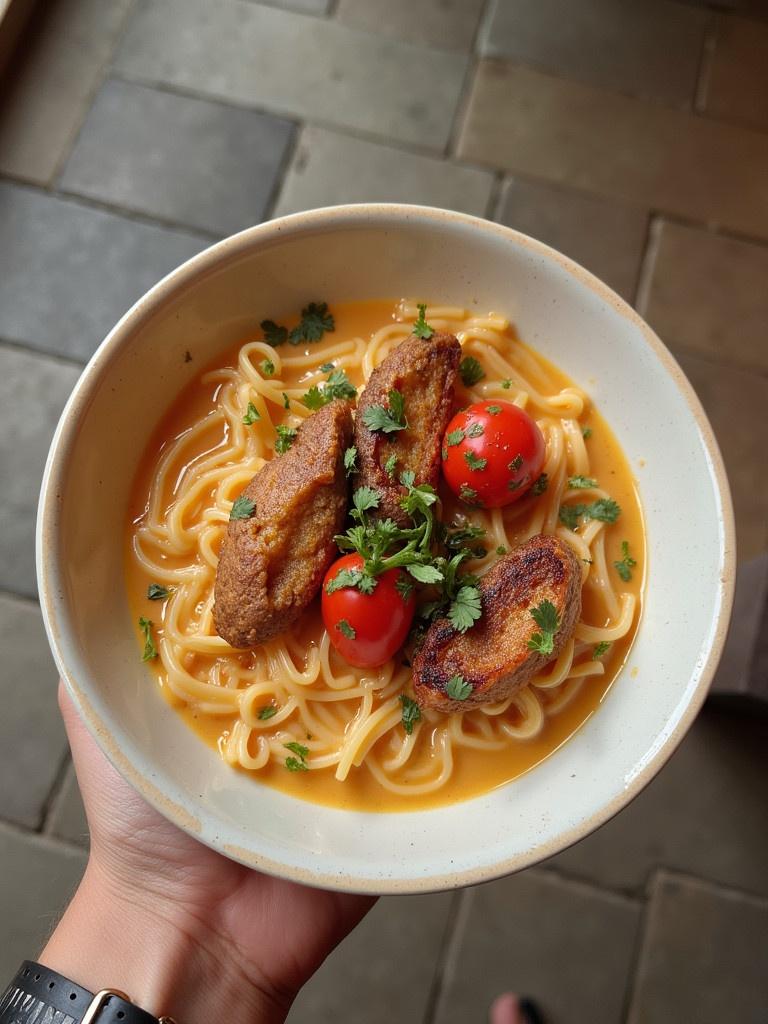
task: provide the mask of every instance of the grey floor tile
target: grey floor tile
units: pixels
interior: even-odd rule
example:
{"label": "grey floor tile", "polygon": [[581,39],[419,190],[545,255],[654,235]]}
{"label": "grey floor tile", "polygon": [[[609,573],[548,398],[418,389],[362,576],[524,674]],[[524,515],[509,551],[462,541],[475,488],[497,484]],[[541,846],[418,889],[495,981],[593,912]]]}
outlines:
{"label": "grey floor tile", "polygon": [[708,114],[742,121],[764,129],[768,128],[768,30],[768,24],[735,17],[722,17],[719,21],[714,49],[706,82],[704,108]]}
{"label": "grey floor tile", "polygon": [[87,848],[89,841],[88,825],[82,800],[73,765],[70,763],[60,791],[55,795],[45,827],[47,833]]}
{"label": "grey floor tile", "polygon": [[552,73],[640,96],[689,107],[693,99],[705,31],[710,17],[705,11],[670,0],[646,0],[638,4],[618,4],[613,0],[582,0],[568,5],[566,17],[561,0],[492,0],[492,14],[485,22],[479,47],[485,56],[507,58],[537,66]]}
{"label": "grey floor tile", "polygon": [[336,13],[337,18],[350,26],[366,29],[426,46],[466,53],[471,49],[480,18],[486,0],[388,0],[383,4],[378,0],[340,0]]}
{"label": "grey floor tile", "polygon": [[765,752],[768,745],[768,717],[706,706],[681,746],[656,779],[623,812],[586,839],[547,863],[560,871],[615,888],[640,889],[659,866],[691,873],[721,883],[767,895],[768,831],[764,824],[768,784],[765,768]]}
{"label": "grey floor tile", "polygon": [[633,301],[647,231],[648,211],[639,207],[543,183],[515,179],[505,184],[497,220],[540,240],[564,253],[583,265],[629,301]]}
{"label": "grey floor tile", "polygon": [[765,412],[768,407],[768,377],[702,358],[680,349],[672,349],[697,393],[711,422],[723,455],[734,503],[739,560],[749,560],[768,548],[768,478],[765,472]]}
{"label": "grey floor tile", "polygon": [[493,184],[493,175],[485,171],[343,135],[313,126],[305,126],[275,208],[275,216],[321,206],[352,202],[409,202],[455,209],[480,216],[485,216]]}
{"label": "grey floor tile", "polygon": [[78,882],[85,867],[86,854],[61,845],[49,839],[23,833],[0,824],[0,862],[2,869],[0,876],[0,975],[4,980],[12,978],[22,959],[36,959]]}
{"label": "grey floor tile", "polygon": [[328,13],[331,5],[331,0],[251,0],[251,2],[258,2],[268,6],[293,10],[298,12],[316,15],[324,15]]}
{"label": "grey floor tile", "polygon": [[[2,469],[2,488],[0,492],[0,589],[30,596],[36,596],[34,536],[38,497],[48,447],[61,411],[79,376],[78,368],[49,358],[0,345],[0,465]],[[41,639],[40,645],[47,657],[47,644]]]}
{"label": "grey floor tile", "polygon": [[460,158],[611,197],[768,238],[768,195],[762,186],[768,175],[768,134],[577,83],[504,62],[482,61],[476,76],[458,146]]}
{"label": "grey floor tile", "polygon": [[29,345],[42,350],[84,361],[89,357],[120,316],[155,282],[209,243],[191,234],[145,224],[73,202],[0,182],[0,338]]}
{"label": "grey floor tile", "polygon": [[768,1005],[768,976],[765,970],[765,952],[768,947],[768,901],[754,899],[693,880],[663,873],[654,881],[637,980],[628,1024],[723,1024],[728,1021],[744,1024],[764,1024]]}
{"label": "grey floor tile", "polygon": [[723,654],[711,687],[713,693],[750,695],[768,702],[768,664],[761,672],[759,663],[764,650],[768,654],[768,630],[765,625],[768,620],[768,550],[758,556],[741,562],[737,570],[735,595],[730,627]]}
{"label": "grey floor tile", "polygon": [[216,234],[227,235],[262,221],[293,133],[290,121],[210,101],[172,94],[131,83],[107,81],[96,98],[59,183],[62,189]]}
{"label": "grey floor tile", "polygon": [[441,150],[447,142],[468,59],[352,29],[333,20],[325,20],[235,0],[144,0],[131,22],[115,60],[118,71],[129,78],[178,86],[200,93],[293,116],[315,119]]}
{"label": "grey floor tile", "polygon": [[61,767],[68,746],[56,699],[57,674],[49,649],[39,609],[35,603],[0,594],[0,650],[3,654],[0,672],[0,692],[3,710],[0,720],[0,817],[36,829],[41,823],[45,803]]}
{"label": "grey floor tile", "polygon": [[703,229],[667,222],[654,224],[656,250],[646,301],[638,309],[670,347],[680,346],[727,362],[768,373],[768,245],[750,243],[725,237]]}
{"label": "grey floor tile", "polygon": [[466,892],[468,907],[460,919],[459,941],[453,949],[435,1020],[439,1024],[485,1024],[489,1005],[498,994],[510,990],[536,999],[548,1024],[595,1021],[601,1024],[619,1024],[640,917],[640,906],[626,899],[548,876],[541,871],[528,871]]}
{"label": "grey floor tile", "polygon": [[360,925],[329,958],[301,992],[288,1017],[289,1024],[354,1024],[364,1019],[367,1024],[389,1024],[392,1020],[406,1024],[422,1024],[437,962],[445,934],[452,897],[448,894],[423,896],[382,898]]}
{"label": "grey floor tile", "polygon": [[25,48],[19,55],[14,73],[4,87],[0,116],[0,171],[39,184],[48,184],[69,149],[114,46],[132,0],[55,0],[47,4],[38,4],[32,19],[31,31],[24,41]]}

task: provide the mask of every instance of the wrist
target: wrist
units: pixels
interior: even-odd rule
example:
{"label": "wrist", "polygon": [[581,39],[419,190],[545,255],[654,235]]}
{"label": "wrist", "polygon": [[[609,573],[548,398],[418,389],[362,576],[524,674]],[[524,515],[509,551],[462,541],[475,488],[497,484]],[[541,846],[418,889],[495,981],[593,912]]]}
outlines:
{"label": "wrist", "polygon": [[220,1019],[232,1024],[277,1024],[285,1019],[292,996],[275,992],[262,981],[253,965],[242,962],[237,949],[217,935],[206,921],[171,902],[117,887],[91,857],[80,886],[41,955],[40,962],[93,992],[107,987],[125,991],[134,1003],[156,1016],[171,1015],[182,1024],[195,1024]]}

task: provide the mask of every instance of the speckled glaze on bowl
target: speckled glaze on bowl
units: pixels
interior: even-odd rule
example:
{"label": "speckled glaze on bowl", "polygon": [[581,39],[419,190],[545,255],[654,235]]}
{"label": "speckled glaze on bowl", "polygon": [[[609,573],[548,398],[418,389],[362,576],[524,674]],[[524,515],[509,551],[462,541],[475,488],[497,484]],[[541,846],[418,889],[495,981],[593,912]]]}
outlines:
{"label": "speckled glaze on bowl", "polygon": [[[111,331],[85,370],[58,424],[45,471],[38,516],[37,561],[41,602],[54,657],[81,714],[113,764],[163,814],[213,848],[248,865],[307,884],[372,893],[418,892],[473,884],[533,865],[587,835],[627,804],[654,776],[682,740],[705,696],[723,646],[731,607],[735,567],[733,515],[721,456],[701,406],[678,365],[641,318],[601,282],[558,252],[509,229],[461,214],[407,205],[360,205],[312,211],[263,224],[221,242],[189,261],[148,292]],[[589,392],[617,434],[637,479],[647,525],[648,572],[643,619],[627,665],[599,709],[574,737],[528,775],[473,800],[427,812],[378,815],[343,811],[294,800],[226,767],[166,705],[138,655],[123,583],[122,538],[129,489],[146,440],[179,390],[222,350],[247,336],[260,319],[320,298],[329,302],[404,295],[504,312],[527,340]]]}

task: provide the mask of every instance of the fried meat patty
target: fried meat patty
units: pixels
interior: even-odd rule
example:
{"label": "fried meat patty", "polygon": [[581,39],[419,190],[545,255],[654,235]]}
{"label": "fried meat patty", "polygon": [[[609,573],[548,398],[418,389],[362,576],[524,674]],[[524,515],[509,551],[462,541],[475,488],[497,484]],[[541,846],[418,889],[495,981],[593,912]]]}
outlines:
{"label": "fried meat patty", "polygon": [[333,538],[343,527],[348,501],[348,486],[343,461],[345,449],[351,444],[352,428],[351,406],[346,401],[333,401],[308,418],[300,427],[294,443],[286,453],[264,464],[241,495],[256,504],[251,518],[230,520],[222,546],[215,584],[214,620],[218,634],[235,648],[253,647],[286,630],[304,611],[320,589],[324,575],[337,553]]}
{"label": "fried meat patty", "polygon": [[[548,663],[557,657],[573,631],[581,610],[581,566],[571,548],[555,537],[540,535],[534,537],[499,560],[478,583],[482,604],[482,615],[475,625],[463,634],[456,631],[446,617],[433,622],[413,662],[415,695],[420,706],[444,712],[463,711],[475,706],[504,700],[526,684]],[[559,617],[552,654],[544,655],[528,648],[528,641],[540,630],[530,612],[547,599],[554,605]],[[474,688],[465,700],[454,700],[445,692],[449,680],[457,674]]]}

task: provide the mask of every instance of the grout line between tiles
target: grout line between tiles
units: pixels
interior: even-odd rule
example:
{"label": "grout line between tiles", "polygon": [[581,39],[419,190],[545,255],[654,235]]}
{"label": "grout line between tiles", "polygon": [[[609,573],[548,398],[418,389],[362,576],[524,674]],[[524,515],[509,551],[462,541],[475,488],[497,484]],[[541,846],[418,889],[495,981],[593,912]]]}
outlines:
{"label": "grout line between tiles", "polygon": [[646,242],[640,264],[635,295],[635,308],[644,319],[647,310],[655,265],[661,238],[662,219],[658,213],[652,211],[650,217],[647,231]]}
{"label": "grout line between tiles", "polygon": [[589,879],[563,871],[556,867],[549,867],[544,864],[539,864],[527,869],[524,873],[531,873],[534,878],[541,878],[543,873],[550,880],[554,880],[569,888],[588,896],[606,898],[635,907],[644,900],[644,890],[640,887],[613,887],[599,884]]}
{"label": "grout line between tiles", "polygon": [[496,221],[501,211],[504,191],[505,174],[501,171],[497,171],[494,176],[490,193],[486,209],[486,219]]}
{"label": "grout line between tiles", "polygon": [[740,900],[763,909],[768,909],[768,894],[761,894],[726,883],[702,876],[683,869],[663,864],[659,864],[652,869],[646,880],[646,897],[649,902],[656,886],[665,878],[684,882],[707,889],[713,893]]}
{"label": "grout line between tiles", "polygon": [[287,177],[292,167],[303,136],[305,127],[304,123],[297,123],[294,128],[277,172],[274,177],[269,196],[265,204],[262,222],[270,220],[275,216],[275,212],[282,194]]}
{"label": "grout line between tiles", "polygon": [[637,929],[633,945],[631,958],[626,978],[622,1002],[621,1019],[624,1024],[630,1024],[630,1016],[638,987],[638,982],[643,956],[646,936],[648,932],[651,907],[651,894],[646,890],[645,897],[640,905],[640,914],[637,924]]}
{"label": "grout line between tiles", "polygon": [[440,1008],[440,1004],[446,985],[450,981],[466,929],[474,891],[470,888],[456,891],[448,917],[431,984],[423,1017],[422,1024],[435,1024]]}
{"label": "grout line between tiles", "polygon": [[37,831],[40,835],[53,836],[51,829],[53,814],[61,798],[69,767],[72,762],[69,746],[67,748],[58,767],[57,771],[44,803]]}
{"label": "grout line between tiles", "polygon": [[[86,364],[86,360],[81,360],[49,351],[33,345],[27,342],[0,336],[0,349],[5,348],[51,360],[67,366],[82,370]],[[25,598],[25,595],[18,595],[12,592],[6,592],[13,596]],[[28,596],[24,599],[37,602],[37,598]]]}
{"label": "grout line between tiles", "polygon": [[46,834],[26,828],[8,819],[0,818],[0,833],[4,832],[12,834],[22,840],[26,840],[50,850],[64,850],[70,853],[76,853],[82,856],[87,856],[88,851],[82,846],[62,837]]}
{"label": "grout line between tiles", "polygon": [[479,15],[467,58],[467,66],[452,119],[446,143],[442,154],[448,158],[455,156],[459,139],[465,123],[471,96],[476,79],[477,73],[481,58],[477,48],[489,8],[489,0],[486,0]]}
{"label": "grout line between tiles", "polygon": [[706,105],[707,95],[713,68],[713,64],[719,30],[721,26],[720,15],[713,12],[705,30],[694,92],[692,108],[694,113],[707,116]]}

